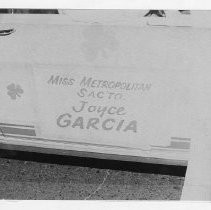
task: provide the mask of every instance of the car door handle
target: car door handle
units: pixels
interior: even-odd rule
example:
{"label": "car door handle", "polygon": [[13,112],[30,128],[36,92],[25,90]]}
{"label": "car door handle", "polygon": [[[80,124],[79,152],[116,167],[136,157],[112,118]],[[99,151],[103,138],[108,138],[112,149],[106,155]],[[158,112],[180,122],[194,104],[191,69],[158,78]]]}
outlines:
{"label": "car door handle", "polygon": [[6,36],[11,34],[15,32],[15,29],[7,29],[5,30],[0,30],[0,36]]}

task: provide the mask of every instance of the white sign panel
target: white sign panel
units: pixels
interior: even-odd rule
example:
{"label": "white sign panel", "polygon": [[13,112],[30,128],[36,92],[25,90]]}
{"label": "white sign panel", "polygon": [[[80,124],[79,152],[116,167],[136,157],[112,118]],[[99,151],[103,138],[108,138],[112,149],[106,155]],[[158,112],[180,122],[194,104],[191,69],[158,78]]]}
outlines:
{"label": "white sign panel", "polygon": [[98,68],[74,66],[63,67],[63,69],[48,66],[33,69],[36,82],[38,111],[39,115],[40,129],[40,135],[47,138],[66,139],[73,139],[80,142],[87,142],[95,144],[112,145],[129,147],[146,150],[149,150],[151,144],[155,144],[168,145],[171,137],[178,136],[189,137],[187,129],[190,118],[188,107],[190,98],[188,86],[186,84],[185,74],[181,75],[173,73],[169,74],[166,72],[168,76],[164,78],[159,71],[151,72],[147,69],[131,69],[134,70],[115,68]]}

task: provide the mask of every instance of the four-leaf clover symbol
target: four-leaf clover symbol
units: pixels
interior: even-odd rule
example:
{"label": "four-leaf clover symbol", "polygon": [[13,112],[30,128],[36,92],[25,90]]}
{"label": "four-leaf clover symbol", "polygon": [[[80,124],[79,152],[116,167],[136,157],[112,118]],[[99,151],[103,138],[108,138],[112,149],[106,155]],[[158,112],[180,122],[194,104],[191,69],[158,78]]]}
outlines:
{"label": "four-leaf clover symbol", "polygon": [[11,97],[11,99],[15,100],[17,96],[18,97],[21,97],[21,93],[22,95],[24,91],[23,90],[20,85],[16,85],[13,83],[11,83],[11,84],[7,86],[7,90],[8,90],[7,94]]}

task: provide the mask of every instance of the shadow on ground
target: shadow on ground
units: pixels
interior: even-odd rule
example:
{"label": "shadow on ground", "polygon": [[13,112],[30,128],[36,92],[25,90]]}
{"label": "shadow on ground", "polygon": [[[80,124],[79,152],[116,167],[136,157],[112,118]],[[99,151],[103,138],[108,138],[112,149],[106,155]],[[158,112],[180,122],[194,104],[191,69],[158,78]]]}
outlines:
{"label": "shadow on ground", "polygon": [[16,151],[8,150],[0,150],[0,158],[5,158],[21,160],[38,162],[43,163],[47,163],[64,165],[68,165],[86,167],[102,169],[108,169],[134,172],[143,173],[157,174],[177,176],[185,176],[186,170],[187,167],[181,166],[170,165],[154,164],[135,162],[124,161],[110,160],[91,158],[80,157],[70,156],[66,156],[51,154],[47,154],[31,152]]}

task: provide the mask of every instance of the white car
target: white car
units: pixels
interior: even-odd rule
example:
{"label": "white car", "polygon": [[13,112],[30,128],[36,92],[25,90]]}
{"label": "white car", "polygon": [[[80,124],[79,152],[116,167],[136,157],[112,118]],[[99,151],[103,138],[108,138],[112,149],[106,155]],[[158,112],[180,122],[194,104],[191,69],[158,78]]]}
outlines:
{"label": "white car", "polygon": [[[208,54],[210,47],[205,43],[210,43],[210,32],[208,23],[201,27],[200,22],[192,24],[190,17],[185,17],[185,21],[179,21],[169,18],[144,17],[140,11],[116,12],[116,16],[110,12],[88,11],[73,11],[66,15],[20,15],[16,14],[0,15],[0,123],[0,148],[5,148],[34,151],[136,161],[180,165],[187,165],[191,141],[200,131],[195,129],[198,119],[205,119],[208,110],[205,96],[209,91],[209,83],[207,75],[210,62]],[[176,10],[177,16],[182,15]]]}

